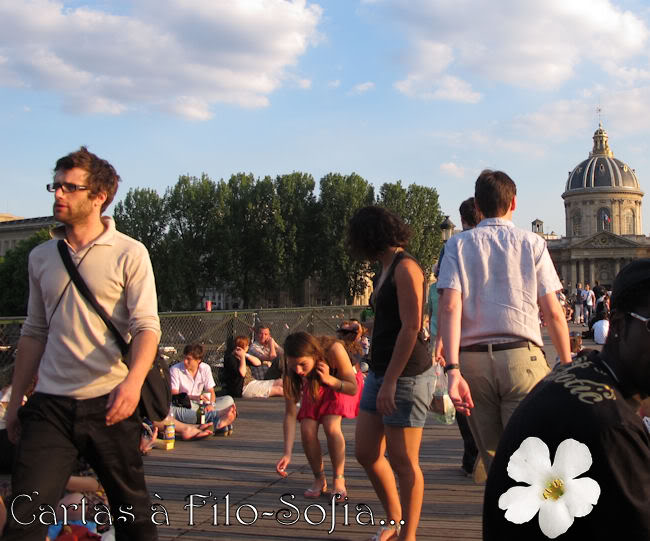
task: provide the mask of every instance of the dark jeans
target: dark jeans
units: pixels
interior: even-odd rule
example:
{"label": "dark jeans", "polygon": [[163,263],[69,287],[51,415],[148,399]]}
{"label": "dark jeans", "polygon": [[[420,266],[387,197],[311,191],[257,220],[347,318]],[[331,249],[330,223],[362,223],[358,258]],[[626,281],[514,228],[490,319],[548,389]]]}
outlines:
{"label": "dark jeans", "polygon": [[[78,455],[83,456],[96,473],[107,494],[118,541],[137,540],[157,540],[157,530],[151,520],[150,499],[145,483],[142,459],[139,450],[141,423],[138,413],[114,425],[106,427],[105,418],[108,395],[86,400],[78,400],[36,392],[19,411],[21,435],[17,448],[12,481],[13,514],[8,501],[8,522],[3,541],[43,541],[48,526],[41,524],[39,506],[51,506],[58,510],[57,517],[61,521],[60,509],[57,504],[64,492],[64,488],[75,466]],[[93,520],[93,510],[86,520]],[[18,522],[32,522],[28,526]],[[45,520],[51,521],[51,514]],[[107,520],[104,512],[102,519]]]}
{"label": "dark jeans", "polygon": [[457,422],[464,444],[464,452],[462,462],[462,468],[468,473],[472,473],[478,454],[478,450],[468,423],[466,416],[457,412],[456,417]]}
{"label": "dark jeans", "polygon": [[13,464],[13,460],[15,452],[15,446],[8,440],[8,433],[6,429],[2,429],[0,432],[0,473],[11,473]]}

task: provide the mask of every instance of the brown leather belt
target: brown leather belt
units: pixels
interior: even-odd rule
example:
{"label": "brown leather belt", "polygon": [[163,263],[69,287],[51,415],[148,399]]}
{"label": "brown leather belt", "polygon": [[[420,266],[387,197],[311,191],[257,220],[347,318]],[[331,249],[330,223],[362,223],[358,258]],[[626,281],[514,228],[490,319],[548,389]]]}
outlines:
{"label": "brown leather belt", "polygon": [[[492,351],[501,351],[505,350],[521,348],[526,348],[530,346],[528,344],[535,345],[526,340],[521,341],[516,341],[512,342],[491,344]],[[473,345],[460,347],[460,352],[485,352],[489,351],[490,344],[477,344]]]}

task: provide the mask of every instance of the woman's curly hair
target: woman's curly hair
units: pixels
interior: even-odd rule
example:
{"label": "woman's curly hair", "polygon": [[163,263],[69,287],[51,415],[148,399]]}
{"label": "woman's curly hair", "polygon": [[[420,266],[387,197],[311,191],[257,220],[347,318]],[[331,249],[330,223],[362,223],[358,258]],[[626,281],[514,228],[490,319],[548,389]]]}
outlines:
{"label": "woman's curly hair", "polygon": [[347,246],[350,253],[355,257],[366,260],[376,260],[379,255],[390,247],[400,247],[405,248],[411,236],[410,227],[396,214],[383,207],[377,206],[368,206],[359,209],[349,221],[347,236]]}

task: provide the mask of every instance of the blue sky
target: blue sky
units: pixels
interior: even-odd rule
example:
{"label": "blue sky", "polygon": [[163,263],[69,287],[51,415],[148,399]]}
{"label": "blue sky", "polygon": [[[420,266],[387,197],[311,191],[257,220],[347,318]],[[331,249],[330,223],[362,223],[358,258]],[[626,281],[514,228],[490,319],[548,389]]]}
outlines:
{"label": "blue sky", "polygon": [[[643,1],[583,0],[321,0],[163,0],[103,1],[0,0],[0,211],[26,217],[51,215],[51,195],[44,190],[56,158],[84,144],[113,163],[123,178],[117,201],[132,187],[153,187],[161,193],[182,174],[207,174],[215,180],[240,172],[274,176],[296,170],[311,173],[317,181],[328,172],[357,173],[378,187],[385,182],[416,183],[437,188],[443,210],[458,224],[457,205],[472,194],[475,177],[484,167],[504,169],[519,186],[515,224],[528,229],[535,217],[545,221],[545,231],[565,232],[562,194],[568,172],[588,155],[599,119],[598,106],[615,155],[635,169],[643,190],[650,186],[650,6]],[[650,199],[644,206],[644,233],[650,231]]]}

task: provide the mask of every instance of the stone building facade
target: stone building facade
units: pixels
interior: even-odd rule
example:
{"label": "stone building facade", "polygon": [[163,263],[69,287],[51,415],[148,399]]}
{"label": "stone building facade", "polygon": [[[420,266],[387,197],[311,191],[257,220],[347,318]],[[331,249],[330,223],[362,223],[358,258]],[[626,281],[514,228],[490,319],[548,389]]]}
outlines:
{"label": "stone building facade", "polygon": [[[643,194],[634,169],[615,157],[609,145],[607,133],[601,123],[593,136],[593,148],[587,159],[579,163],[569,174],[562,197],[565,205],[566,236],[559,239],[547,238],[548,249],[558,272],[568,287],[597,281],[603,285],[611,285],[615,276],[624,265],[635,259],[650,257],[650,239],[643,234],[641,209]],[[537,219],[533,224],[533,231],[539,232],[540,224]]]}
{"label": "stone building facade", "polygon": [[49,229],[55,226],[56,222],[52,216],[32,218],[21,218],[11,215],[0,215],[0,257],[4,256],[8,251],[16,247],[17,243],[30,237],[41,229]]}

